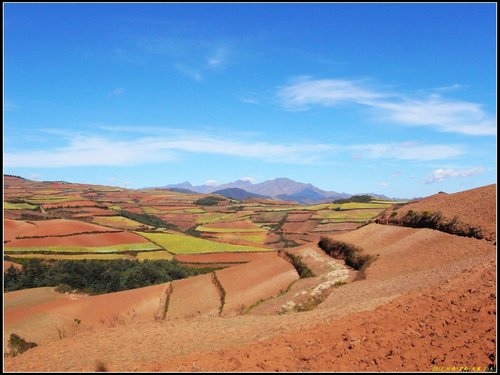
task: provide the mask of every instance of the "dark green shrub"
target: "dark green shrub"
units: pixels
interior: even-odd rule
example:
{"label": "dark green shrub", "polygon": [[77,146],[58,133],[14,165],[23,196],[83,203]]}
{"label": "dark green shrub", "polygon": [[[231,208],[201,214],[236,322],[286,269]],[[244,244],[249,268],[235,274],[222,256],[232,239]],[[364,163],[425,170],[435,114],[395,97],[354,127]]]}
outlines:
{"label": "dark green shrub", "polygon": [[313,277],[315,276],[311,269],[303,262],[300,256],[297,256],[287,251],[284,253],[290,262],[294,267],[299,275],[300,278],[304,278]]}
{"label": "dark green shrub", "polygon": [[215,196],[207,196],[209,197],[204,197],[199,199],[194,202],[194,204],[199,205],[211,206],[212,205],[218,205],[219,203],[220,202],[226,200],[226,199],[221,197]]}
{"label": "dark green shrub", "polygon": [[371,257],[368,255],[361,255],[362,249],[350,244],[340,241],[334,240],[330,238],[322,236],[319,242],[318,241],[318,246],[330,256],[337,259],[344,260],[347,265],[357,270],[361,270],[365,268],[369,263],[371,261]]}
{"label": "dark green shrub", "polygon": [[8,343],[8,347],[10,352],[10,355],[15,356],[16,356],[23,353],[29,349],[30,349],[39,345],[33,342],[28,342],[16,334],[12,333],[10,336]]}
{"label": "dark green shrub", "polygon": [[174,260],[146,260],[142,262],[135,260],[64,260],[42,261],[38,259],[23,260],[23,266],[22,270],[10,269],[4,274],[4,291],[13,291],[27,288],[40,287],[57,287],[62,292],[77,290],[92,294],[108,293],[123,290],[138,288],[167,282],[213,271],[213,268],[190,268]]}

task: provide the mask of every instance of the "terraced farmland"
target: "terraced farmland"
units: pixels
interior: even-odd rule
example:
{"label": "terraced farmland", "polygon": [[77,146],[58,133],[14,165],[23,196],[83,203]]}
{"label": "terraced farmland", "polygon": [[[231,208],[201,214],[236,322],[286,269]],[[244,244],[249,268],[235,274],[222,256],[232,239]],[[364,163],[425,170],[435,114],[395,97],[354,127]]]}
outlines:
{"label": "terraced farmland", "polygon": [[[201,205],[197,203],[204,194],[187,194],[164,190],[129,190],[116,187],[58,182],[37,182],[4,175],[5,188],[4,199],[4,250],[10,256],[67,259],[97,258],[169,259],[175,254],[182,254],[269,251],[295,246],[314,240],[318,235],[338,233],[354,229],[366,223],[391,204],[391,202],[373,201],[366,203],[330,203],[307,205],[267,200],[239,201],[223,198],[215,205]],[[138,217],[126,217],[126,212],[133,213]]]}

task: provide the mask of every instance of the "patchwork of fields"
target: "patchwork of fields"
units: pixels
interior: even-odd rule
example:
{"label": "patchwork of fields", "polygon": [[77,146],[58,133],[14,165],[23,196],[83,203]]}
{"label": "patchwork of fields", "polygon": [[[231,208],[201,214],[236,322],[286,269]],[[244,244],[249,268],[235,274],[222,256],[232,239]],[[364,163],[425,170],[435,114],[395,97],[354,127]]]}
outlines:
{"label": "patchwork of fields", "polygon": [[291,202],[267,200],[254,200],[240,201],[224,198],[216,205],[200,205],[195,203],[199,198],[209,195],[180,193],[166,190],[131,190],[115,187],[57,182],[37,182],[4,175],[4,253],[12,257],[58,259],[172,259],[174,255],[191,254],[270,251],[304,244],[323,234],[336,233],[354,229],[366,223],[394,202],[376,201],[365,203],[330,203],[311,205],[301,205]]}

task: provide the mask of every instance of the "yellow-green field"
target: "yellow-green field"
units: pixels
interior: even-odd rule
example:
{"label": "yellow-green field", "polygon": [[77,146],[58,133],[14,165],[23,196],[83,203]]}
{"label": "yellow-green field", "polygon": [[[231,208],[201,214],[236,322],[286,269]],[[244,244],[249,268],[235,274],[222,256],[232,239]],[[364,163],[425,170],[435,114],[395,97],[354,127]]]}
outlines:
{"label": "yellow-green field", "polygon": [[19,210],[25,209],[32,210],[36,209],[39,206],[26,203],[15,203],[5,202],[4,200],[4,209]]}
{"label": "yellow-green field", "polygon": [[101,225],[113,227],[123,229],[137,229],[143,227],[149,227],[146,225],[131,219],[125,217],[119,216],[98,216],[93,218],[92,222]]}
{"label": "yellow-green field", "polygon": [[74,255],[66,254],[35,254],[30,253],[26,254],[10,254],[10,257],[15,258],[36,258],[43,259],[66,260],[81,260],[85,259],[102,260],[127,259],[136,259],[132,256],[127,254],[114,253],[106,254],[72,254]]}
{"label": "yellow-green field", "polygon": [[170,253],[164,250],[160,250],[158,251],[153,251],[141,252],[137,253],[137,254],[136,258],[141,261],[146,260],[164,260],[162,259],[168,260],[172,260],[174,256]]}
{"label": "yellow-green field", "polygon": [[247,246],[222,243],[207,240],[189,236],[178,233],[170,232],[152,233],[134,232],[157,244],[172,253],[177,254],[207,253],[214,252],[248,251],[269,251],[269,248]]}
{"label": "yellow-green field", "polygon": [[145,251],[160,250],[157,245],[150,243],[138,243],[134,244],[122,244],[109,246],[99,247],[68,246],[44,246],[42,245],[34,247],[3,247],[4,253],[8,254],[20,252],[27,253],[32,253],[42,251],[58,253],[116,253],[126,251]]}
{"label": "yellow-green field", "polygon": [[233,233],[238,232],[236,233],[259,232],[264,232],[267,230],[258,227],[245,229],[229,228],[215,228],[201,225],[196,228],[196,230],[201,232],[222,233]]}
{"label": "yellow-green field", "polygon": [[211,223],[219,221],[223,221],[230,218],[234,217],[234,213],[232,213],[231,213],[209,212],[211,213],[205,213],[201,215],[198,216],[197,221],[198,224],[204,224]]}
{"label": "yellow-green field", "polygon": [[26,200],[31,203],[37,204],[50,203],[61,203],[75,201],[79,201],[88,200],[79,195],[64,196],[52,195],[37,195],[27,198]]}

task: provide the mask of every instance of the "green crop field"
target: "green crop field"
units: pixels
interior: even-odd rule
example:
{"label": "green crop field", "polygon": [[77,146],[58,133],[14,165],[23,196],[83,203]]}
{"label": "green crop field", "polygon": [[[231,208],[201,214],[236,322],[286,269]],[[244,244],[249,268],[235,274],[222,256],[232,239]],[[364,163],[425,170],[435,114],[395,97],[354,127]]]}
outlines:
{"label": "green crop field", "polygon": [[171,232],[152,233],[134,232],[157,244],[172,253],[177,254],[205,253],[216,252],[247,251],[270,251],[267,248],[246,246],[223,243],[207,240]]}
{"label": "green crop field", "polygon": [[162,259],[169,260],[173,259],[173,255],[170,253],[164,250],[160,250],[158,251],[153,251],[141,252],[137,253],[137,254],[136,258],[141,261],[146,260],[158,260]]}
{"label": "green crop field", "polygon": [[37,204],[50,203],[62,203],[74,201],[79,201],[88,200],[79,195],[66,196],[52,195],[37,195],[27,198],[29,199],[25,199],[31,203]]}
{"label": "green crop field", "polygon": [[5,202],[4,200],[4,209],[19,210],[25,209],[29,210],[33,210],[37,208],[39,206],[26,203],[15,203]]}
{"label": "green crop field", "polygon": [[214,228],[201,225],[196,228],[197,231],[201,232],[222,233],[233,233],[235,232],[240,233],[244,233],[251,232],[249,233],[258,232],[262,232],[266,230],[258,227],[245,229],[229,228]]}
{"label": "green crop field", "polygon": [[34,258],[43,259],[66,260],[82,260],[86,259],[99,260],[129,259],[132,260],[136,258],[132,256],[127,254],[116,253],[104,254],[96,254],[98,253],[90,254],[47,254],[29,253],[24,254],[10,254],[9,256],[12,258]]}
{"label": "green crop field", "polygon": [[160,250],[157,245],[150,243],[129,243],[125,244],[121,244],[109,246],[97,247],[71,246],[43,246],[43,245],[31,247],[8,247],[4,246],[4,253],[10,254],[11,253],[17,253],[21,252],[26,253],[42,252],[65,253],[116,253],[126,251],[145,251]]}
{"label": "green crop field", "polygon": [[384,209],[392,205],[394,203],[389,203],[381,201],[380,203],[374,201],[367,203],[363,203],[351,202],[347,203],[335,204],[333,208],[341,207],[340,208],[341,210],[358,209],[372,209],[370,208]]}

